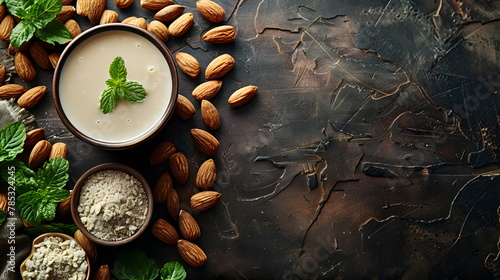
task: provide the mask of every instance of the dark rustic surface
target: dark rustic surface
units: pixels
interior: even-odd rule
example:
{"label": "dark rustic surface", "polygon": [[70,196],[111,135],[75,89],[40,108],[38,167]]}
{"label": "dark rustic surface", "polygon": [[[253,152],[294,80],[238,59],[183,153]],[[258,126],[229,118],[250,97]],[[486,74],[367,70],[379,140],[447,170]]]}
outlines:
{"label": "dark rustic surface", "polygon": [[[222,115],[222,127],[213,133],[221,141],[221,148],[214,158],[218,169],[216,189],[222,193],[222,202],[206,212],[193,214],[201,226],[202,236],[197,242],[208,254],[208,261],[202,269],[186,268],[190,279],[488,279],[500,278],[500,164],[499,88],[500,81],[500,1],[490,0],[436,0],[306,1],[284,0],[218,1],[227,11],[225,22],[236,27],[238,37],[234,43],[222,45],[207,44],[199,38],[211,26],[195,9],[195,1],[177,1],[195,14],[195,24],[184,37],[170,39],[167,45],[174,52],[188,52],[199,60],[203,68],[218,55],[229,52],[236,60],[236,66],[223,80],[222,92],[212,101]],[[151,185],[168,169],[167,164],[151,167],[148,158],[154,144],[162,140],[172,141],[189,159],[191,180],[185,185],[175,183],[183,209],[189,210],[189,197],[198,190],[194,185],[195,171],[206,158],[195,149],[189,134],[190,128],[204,128],[197,102],[191,97],[191,90],[203,81],[203,75],[194,80],[180,72],[180,93],[192,100],[198,111],[194,118],[186,121],[174,116],[160,135],[148,143],[128,151],[104,151],[88,145],[73,136],[58,119],[50,94],[32,112],[52,143],[61,141],[68,144],[72,185],[86,170],[100,163],[117,162],[128,164],[143,173]],[[161,264],[171,260],[181,260],[174,246],[163,244],[148,232],[129,246],[142,249]],[[226,100],[235,89],[251,84],[259,87],[256,98],[242,108],[229,108]],[[146,17],[150,22],[154,13],[142,9],[137,0],[132,7],[120,10],[109,0],[107,8],[119,11],[121,20],[130,15]],[[98,264],[112,264],[121,248],[98,247]],[[37,79],[27,85],[50,85],[53,72],[40,70]],[[154,216],[170,219],[163,204],[155,207]],[[84,29],[91,26],[87,19],[74,16]]]}

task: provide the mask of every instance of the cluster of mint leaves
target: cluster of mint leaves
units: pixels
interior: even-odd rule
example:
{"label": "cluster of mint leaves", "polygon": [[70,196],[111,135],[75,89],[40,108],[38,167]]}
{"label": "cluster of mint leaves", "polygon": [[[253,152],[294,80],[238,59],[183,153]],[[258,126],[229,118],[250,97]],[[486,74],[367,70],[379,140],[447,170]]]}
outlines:
{"label": "cluster of mint leaves", "polygon": [[110,79],[106,80],[107,87],[103,90],[100,100],[100,109],[106,114],[111,112],[116,107],[118,100],[121,99],[130,103],[135,103],[142,102],[146,95],[146,92],[144,88],[139,82],[135,81],[127,80],[127,71],[124,60],[121,56],[117,56],[112,62],[109,69]]}
{"label": "cluster of mint leaves", "polygon": [[25,165],[17,156],[23,152],[23,148],[26,137],[26,130],[25,125],[21,122],[14,122],[0,129],[0,167],[2,179],[13,188],[15,188],[16,196],[16,207],[21,217],[29,224],[34,226],[39,225],[43,222],[50,222],[55,218],[56,208],[59,202],[65,199],[69,196],[69,190],[64,188],[69,178],[69,163],[66,159],[60,158],[53,158],[46,162],[36,172]]}
{"label": "cluster of mint leaves", "polygon": [[153,280],[160,276],[161,280],[184,280],[186,277],[186,272],[183,266],[179,262],[173,261],[167,262],[160,270],[155,260],[147,257],[144,252],[136,249],[126,249],[118,254],[116,261],[114,263],[114,267],[113,272],[116,277],[121,280]]}
{"label": "cluster of mint leaves", "polygon": [[45,42],[52,44],[58,43],[63,44],[73,39],[67,28],[60,20],[56,19],[56,16],[62,11],[62,0],[0,0],[0,4],[5,3],[7,8],[12,15],[22,19],[14,28],[11,33],[10,42],[14,48],[19,48],[21,44],[29,40],[34,36]]}

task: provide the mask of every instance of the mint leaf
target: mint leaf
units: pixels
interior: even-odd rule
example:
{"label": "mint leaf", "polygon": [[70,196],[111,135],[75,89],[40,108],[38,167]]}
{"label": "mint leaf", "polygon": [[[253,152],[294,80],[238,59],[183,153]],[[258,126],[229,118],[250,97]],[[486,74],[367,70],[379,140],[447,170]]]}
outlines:
{"label": "mint leaf", "polygon": [[33,5],[29,6],[27,12],[30,16],[27,18],[38,28],[43,28],[50,22],[56,18],[57,14],[61,12],[62,8],[62,2],[59,0],[46,0],[42,1],[36,1]]}
{"label": "mint leaf", "polygon": [[127,70],[125,66],[125,63],[122,57],[118,56],[112,62],[109,68],[109,72],[111,79],[106,80],[106,84],[108,87],[102,92],[100,100],[100,109],[106,114],[111,112],[116,106],[119,99],[122,99],[127,102],[134,103],[142,102],[146,96],[146,92],[143,86],[139,82],[126,80]]}
{"label": "mint leaf", "polygon": [[28,21],[22,21],[14,27],[11,34],[10,41],[12,45],[15,49],[19,48],[23,42],[29,41],[34,35],[37,29],[35,25]]}
{"label": "mint leaf", "polygon": [[[69,173],[68,175],[69,168],[69,164],[67,160],[63,158],[52,158],[41,167],[36,175],[36,179],[39,185],[43,185],[47,188],[56,189],[64,188],[69,178]],[[67,196],[63,198],[64,200]]]}
{"label": "mint leaf", "polygon": [[26,139],[26,134],[25,125],[21,122],[15,122],[3,127],[0,131],[0,162],[13,160],[16,156],[18,154],[22,152],[25,139]]}
{"label": "mint leaf", "polygon": [[147,257],[144,252],[136,249],[126,249],[118,254],[117,260],[114,263],[114,269],[113,274],[119,279],[124,280],[128,279],[141,280],[154,280],[158,276],[159,270],[158,266],[154,260]]}
{"label": "mint leaf", "polygon": [[14,16],[21,18],[25,18],[27,14],[27,7],[34,4],[34,0],[24,0],[26,1],[20,0],[8,0],[6,1],[5,1],[8,11]]}
{"label": "mint leaf", "polygon": [[67,43],[73,39],[67,28],[61,21],[57,19],[53,19],[52,21],[47,24],[44,28],[36,30],[35,35],[40,39],[50,44],[57,44],[55,43],[63,44]]}
{"label": "mint leaf", "polygon": [[35,182],[24,189],[25,192],[19,195],[17,199],[17,206],[22,218],[26,220],[29,225],[38,225],[42,222],[47,221],[52,221],[55,217],[56,208],[58,203],[69,196],[69,190],[63,189],[69,177],[68,173],[69,167],[68,160],[61,158],[53,158],[44,164],[38,171],[35,176],[30,178],[27,182]]}
{"label": "mint leaf", "polygon": [[113,61],[110,66],[109,71],[110,76],[112,80],[120,82],[125,81],[127,76],[127,71],[125,67],[125,63],[123,58],[119,56],[118,55]]}
{"label": "mint leaf", "polygon": [[100,99],[100,107],[102,111],[106,114],[112,111],[116,106],[118,99],[114,88],[108,87],[103,92]]}
{"label": "mint leaf", "polygon": [[186,272],[184,268],[179,262],[175,261],[171,261],[164,264],[164,265],[160,272],[160,276],[162,280],[184,280],[186,277]]}
{"label": "mint leaf", "polygon": [[[23,194],[18,197],[16,205],[22,218],[30,225],[38,225],[44,221],[50,221],[54,219],[57,205],[57,202],[52,201],[47,195],[47,191],[43,189],[40,189],[36,191],[30,191]],[[65,189],[60,190],[61,193],[66,192],[66,198],[69,194],[69,191]],[[65,195],[59,195],[60,198]]]}
{"label": "mint leaf", "polygon": [[139,82],[133,81],[126,81],[123,86],[124,94],[122,98],[126,101],[130,103],[135,103],[142,102],[146,95],[146,92],[144,88]]}
{"label": "mint leaf", "polygon": [[36,188],[36,182],[34,178],[35,174],[32,170],[25,165],[18,157],[12,160],[0,163],[0,170],[2,179],[6,182],[13,182],[15,185],[17,194],[21,194],[28,191]]}

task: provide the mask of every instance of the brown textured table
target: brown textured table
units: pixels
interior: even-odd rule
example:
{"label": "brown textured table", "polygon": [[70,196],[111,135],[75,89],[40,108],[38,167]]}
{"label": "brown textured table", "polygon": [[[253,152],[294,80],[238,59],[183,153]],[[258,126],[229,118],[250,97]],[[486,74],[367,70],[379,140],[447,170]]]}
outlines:
{"label": "brown textured table", "polygon": [[[236,66],[223,80],[222,91],[212,100],[222,116],[222,127],[214,133],[222,145],[214,158],[218,171],[215,190],[222,192],[222,201],[209,211],[193,214],[201,226],[202,235],[198,242],[208,255],[208,263],[201,269],[186,267],[190,279],[492,279],[500,277],[499,241],[500,235],[499,121],[500,53],[500,1],[426,1],[422,0],[406,1],[307,1],[283,0],[218,1],[226,10],[225,22],[236,27],[238,40],[229,44],[207,44],[199,38],[211,26],[195,9],[195,1],[179,1],[195,18],[195,24],[184,37],[170,39],[167,45],[173,53],[180,51],[190,53],[200,61],[203,69],[217,55],[229,52],[236,60]],[[191,120],[183,120],[174,116],[163,131],[149,143],[127,151],[104,151],[88,145],[73,136],[59,120],[49,94],[32,112],[51,142],[63,141],[68,145],[71,177],[69,188],[88,169],[100,163],[117,162],[129,165],[143,173],[152,185],[168,168],[167,164],[151,167],[147,159],[155,144],[163,140],[171,140],[189,159],[190,177],[186,185],[173,184],[180,196],[181,208],[189,210],[189,197],[198,190],[194,185],[195,171],[206,158],[195,149],[189,134],[190,128],[205,128],[199,112],[199,103],[191,97],[191,90],[205,80],[201,76],[193,80],[180,72],[180,92],[196,104],[197,113]],[[172,260],[182,261],[174,246],[161,243],[149,231],[128,246],[143,250],[160,264]],[[259,86],[258,94],[251,102],[240,108],[230,108],[226,100],[233,91],[249,84]],[[136,0],[132,7],[120,10],[109,0],[106,7],[120,12],[120,20],[132,15],[152,19],[154,13],[142,9]],[[98,247],[97,265],[112,264],[122,247]],[[40,70],[38,77],[27,85],[50,85],[53,72]],[[169,218],[164,204],[154,208],[154,218]],[[84,30],[92,25],[85,18],[74,16]]]}

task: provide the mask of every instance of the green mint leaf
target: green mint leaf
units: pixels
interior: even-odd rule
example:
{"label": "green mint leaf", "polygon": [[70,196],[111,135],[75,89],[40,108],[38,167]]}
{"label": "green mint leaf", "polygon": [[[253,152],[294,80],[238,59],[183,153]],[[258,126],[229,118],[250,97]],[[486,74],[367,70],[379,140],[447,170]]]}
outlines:
{"label": "green mint leaf", "polygon": [[46,221],[52,221],[55,217],[56,209],[58,202],[63,200],[69,196],[69,190],[63,189],[39,188],[39,189],[30,191],[18,196],[16,205],[22,218],[26,220],[27,223],[34,226]]}
{"label": "green mint leaf", "polygon": [[125,63],[123,58],[119,56],[115,58],[111,64],[109,70],[110,78],[118,82],[120,82],[116,84],[121,84],[121,82],[122,82],[126,81],[127,73],[127,71],[125,67]]}
{"label": "green mint leaf", "polygon": [[79,228],[74,224],[55,223],[51,223],[49,224],[43,224],[36,226],[25,228],[25,233],[32,238],[34,238],[42,234],[50,232],[56,232],[63,233],[68,235],[73,236],[75,231]]}
{"label": "green mint leaf", "polygon": [[0,131],[0,162],[5,161],[13,160],[17,155],[23,151],[24,142],[26,138],[26,134],[25,125],[21,122],[15,122],[3,127]]}
{"label": "green mint leaf", "polygon": [[73,39],[67,28],[61,21],[57,19],[53,19],[52,21],[48,23],[45,27],[41,29],[37,29],[35,33],[36,36],[43,41],[53,45],[57,43],[61,44],[65,44]]}
{"label": "green mint leaf", "polygon": [[186,272],[184,268],[179,262],[175,261],[171,261],[164,264],[164,265],[160,272],[160,276],[162,280],[184,280],[186,277]]}
{"label": "green mint leaf", "polygon": [[143,86],[139,83],[135,81],[126,81],[123,86],[124,92],[122,99],[130,103],[135,103],[142,102],[146,95],[146,92]]}
{"label": "green mint leaf", "polygon": [[18,49],[21,45],[23,43],[30,40],[34,35],[37,29],[35,25],[34,25],[29,21],[22,21],[14,27],[11,34],[10,41],[12,45],[15,49]]}
{"label": "green mint leaf", "polygon": [[35,173],[22,162],[18,157],[12,160],[0,163],[0,170],[2,179],[9,184],[12,183],[15,185],[17,194],[21,194],[30,190],[36,189],[36,182],[34,179]]}
{"label": "green mint leaf", "polygon": [[[69,178],[69,173],[68,175],[69,167],[69,163],[67,159],[61,158],[52,158],[41,167],[38,171],[36,175],[36,180],[39,186],[43,186],[48,189],[59,189],[64,188]],[[60,199],[62,200],[66,198],[67,196]]]}
{"label": "green mint leaf", "polygon": [[147,257],[144,252],[136,249],[126,249],[119,253],[117,258],[114,264],[114,269],[113,274],[119,279],[125,280],[126,279],[149,280],[155,280],[159,273],[159,269],[155,261]]}
{"label": "green mint leaf", "polygon": [[28,7],[26,12],[29,16],[25,19],[31,21],[37,28],[41,29],[45,27],[49,23],[56,18],[57,14],[61,12],[62,8],[62,1],[58,0],[45,0],[41,1],[35,1],[32,5]]}
{"label": "green mint leaf", "polygon": [[116,107],[118,99],[115,88],[109,87],[103,91],[101,96],[100,99],[100,107],[104,114],[106,114],[110,112]]}
{"label": "green mint leaf", "polygon": [[34,4],[34,0],[9,0],[5,1],[8,11],[13,15],[20,18],[25,19],[27,15],[27,7]]}
{"label": "green mint leaf", "polygon": [[6,214],[3,209],[0,208],[0,225],[4,224],[3,223],[6,219]]}
{"label": "green mint leaf", "polygon": [[127,71],[123,57],[118,56],[114,59],[109,68],[109,72],[111,79],[106,80],[106,84],[108,87],[102,92],[100,100],[100,109],[106,114],[111,112],[116,106],[119,99],[122,99],[130,103],[135,103],[142,102],[146,95],[146,92],[143,86],[139,82],[126,80]]}

